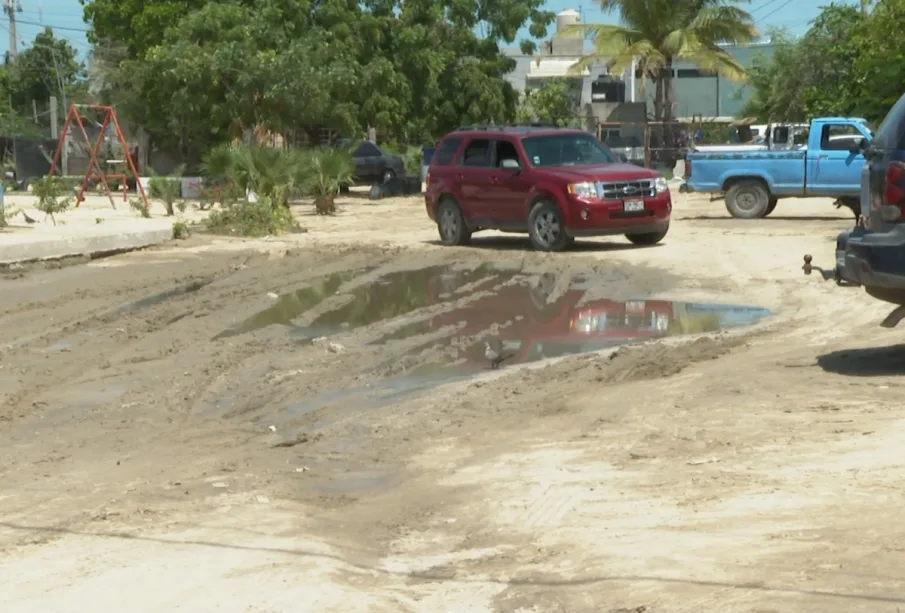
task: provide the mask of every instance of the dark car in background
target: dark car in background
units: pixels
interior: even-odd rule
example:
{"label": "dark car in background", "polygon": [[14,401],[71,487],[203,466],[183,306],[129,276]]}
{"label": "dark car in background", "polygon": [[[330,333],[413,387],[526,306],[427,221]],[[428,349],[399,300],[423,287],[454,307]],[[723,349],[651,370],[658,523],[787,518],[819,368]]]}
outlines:
{"label": "dark car in background", "polygon": [[905,316],[905,94],[891,109],[871,139],[862,139],[852,145],[851,155],[863,152],[865,161],[861,174],[861,222],[855,229],[840,233],[836,239],[835,266],[831,269],[821,269],[811,264],[811,255],[805,255],[804,272],[808,274],[815,269],[820,271],[826,279],[833,279],[840,285],[863,287],[870,296],[897,306],[880,325],[894,328]]}
{"label": "dark car in background", "polygon": [[[406,176],[403,158],[398,155],[385,152],[376,143],[369,141],[364,141],[352,150],[352,156],[355,167],[355,175],[356,183],[370,185],[387,183],[396,178],[402,178]],[[350,145],[350,141],[341,138],[336,144],[346,146]]]}

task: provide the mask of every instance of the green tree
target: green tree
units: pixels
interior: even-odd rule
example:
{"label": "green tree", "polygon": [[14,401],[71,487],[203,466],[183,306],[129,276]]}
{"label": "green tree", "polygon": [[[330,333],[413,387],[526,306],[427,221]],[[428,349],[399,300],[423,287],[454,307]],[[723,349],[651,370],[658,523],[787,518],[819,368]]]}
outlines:
{"label": "green tree", "polygon": [[[846,5],[832,4],[823,9],[812,26],[799,43],[801,64],[807,85],[804,89],[805,114],[809,116],[851,115],[856,108],[855,89],[860,79],[855,64],[861,52],[860,33],[865,27],[866,15],[858,8]],[[799,73],[794,80],[802,81],[802,77]]]}
{"label": "green tree", "polygon": [[837,41],[840,46],[847,45],[856,52],[854,61],[849,72],[851,101],[848,106],[854,113],[875,121],[881,120],[902,94],[902,86],[905,81],[905,44],[902,40],[901,29],[905,19],[905,0],[879,0],[873,4],[872,12],[861,19],[857,27],[852,28],[849,39]]}
{"label": "green tree", "polygon": [[[51,28],[46,28],[20,53],[17,62],[6,66],[0,82],[12,105],[14,114],[34,126],[34,109],[38,110],[38,128],[46,128],[50,125],[49,111],[50,96],[55,96],[60,104],[65,100],[70,103],[87,102],[88,91],[84,65],[76,58],[76,51],[67,41],[54,37]],[[66,109],[59,107],[60,117],[64,117]]]}
{"label": "green tree", "polygon": [[654,120],[668,122],[674,119],[674,100],[672,78],[674,61],[680,60],[693,63],[702,70],[715,73],[732,80],[742,80],[745,74],[744,68],[719,44],[737,44],[751,42],[757,35],[751,15],[735,5],[745,0],[598,0],[604,12],[618,12],[622,25],[596,24],[573,26],[572,31],[584,33],[592,38],[595,52],[576,63],[572,70],[578,72],[602,60],[616,73],[620,73],[637,61],[637,69],[655,85]]}
{"label": "green tree", "polygon": [[540,122],[563,127],[581,127],[579,103],[580,99],[580,81],[570,78],[546,79],[540,88],[532,91],[526,91],[518,111],[517,118],[520,122]]}
{"label": "green tree", "polygon": [[189,12],[200,8],[209,3],[209,0],[79,0],[83,8],[83,18],[90,26],[87,37],[95,48],[116,49],[124,59],[140,59],[148,49],[159,44],[161,35],[170,27],[175,25]]}
{"label": "green tree", "polygon": [[808,83],[797,76],[808,74],[798,45],[784,29],[775,29],[769,33],[773,45],[772,54],[758,53],[754,58],[752,65],[747,71],[745,87],[735,93],[739,98],[746,97],[746,101],[739,115],[742,118],[754,117],[763,122],[778,121],[801,122],[806,120],[804,92]]}
{"label": "green tree", "polygon": [[[864,103],[874,97],[873,91],[861,96],[867,68],[865,60],[867,56],[882,57],[885,64],[891,49],[884,49],[879,56],[873,54],[881,42],[876,35],[877,28],[883,25],[854,6],[831,4],[823,9],[807,33],[796,41],[780,30],[772,33],[774,48],[772,56],[758,58],[748,73],[746,92],[751,96],[742,111],[744,117],[757,117],[764,121],[805,121],[811,117],[858,114],[865,112]],[[880,79],[871,83],[871,89],[882,86]]]}
{"label": "green tree", "polygon": [[[367,125],[411,143],[436,136],[464,122],[513,119],[519,97],[502,77],[515,66],[512,59],[501,54],[498,44],[514,42],[517,32],[527,23],[533,36],[542,37],[554,14],[541,10],[542,0],[367,0],[361,3],[344,0],[235,0],[224,2],[153,0],[83,0],[85,17],[107,87],[102,94],[134,122],[148,129],[157,144],[180,149],[186,159],[251,127],[285,131],[319,127],[338,129],[354,139]],[[524,48],[533,49],[533,42],[523,41]]]}

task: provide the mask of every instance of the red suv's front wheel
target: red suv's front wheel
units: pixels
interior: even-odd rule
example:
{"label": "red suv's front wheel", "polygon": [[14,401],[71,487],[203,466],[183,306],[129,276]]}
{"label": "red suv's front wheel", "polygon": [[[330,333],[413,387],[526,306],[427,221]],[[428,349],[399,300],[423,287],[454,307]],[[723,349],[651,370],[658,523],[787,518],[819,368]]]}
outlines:
{"label": "red suv's front wheel", "polygon": [[528,218],[530,239],[535,249],[542,251],[560,251],[569,246],[572,242],[567,234],[561,213],[556,205],[552,201],[543,200],[536,203],[532,208]]}

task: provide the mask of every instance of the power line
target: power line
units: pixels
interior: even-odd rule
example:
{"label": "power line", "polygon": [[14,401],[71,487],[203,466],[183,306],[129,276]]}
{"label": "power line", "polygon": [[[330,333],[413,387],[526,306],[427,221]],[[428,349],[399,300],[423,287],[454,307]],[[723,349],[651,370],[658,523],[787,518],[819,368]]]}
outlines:
{"label": "power line", "polygon": [[69,31],[83,33],[87,33],[90,31],[85,28],[77,28],[47,24],[38,22],[19,19],[18,18],[16,23],[36,26],[44,28],[50,28],[54,30]]}
{"label": "power line", "polygon": [[766,0],[768,1],[759,6],[754,8],[751,12],[753,13],[758,12],[768,7],[773,4],[780,0]]}
{"label": "power line", "polygon": [[773,15],[778,12],[785,7],[791,4],[792,0],[787,0],[780,5],[774,10],[759,18],[758,21],[762,21]]}

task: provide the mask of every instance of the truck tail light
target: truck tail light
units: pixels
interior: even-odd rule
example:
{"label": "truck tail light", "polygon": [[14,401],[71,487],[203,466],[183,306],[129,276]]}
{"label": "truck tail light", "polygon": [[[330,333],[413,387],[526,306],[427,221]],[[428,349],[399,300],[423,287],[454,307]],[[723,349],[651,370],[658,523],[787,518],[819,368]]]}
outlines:
{"label": "truck tail light", "polygon": [[692,161],[687,159],[686,158],[685,165],[684,177],[686,180],[690,178],[692,173]]}
{"label": "truck tail light", "polygon": [[889,221],[900,221],[905,220],[905,163],[897,161],[893,161],[889,163],[886,171],[882,213],[883,218]]}

